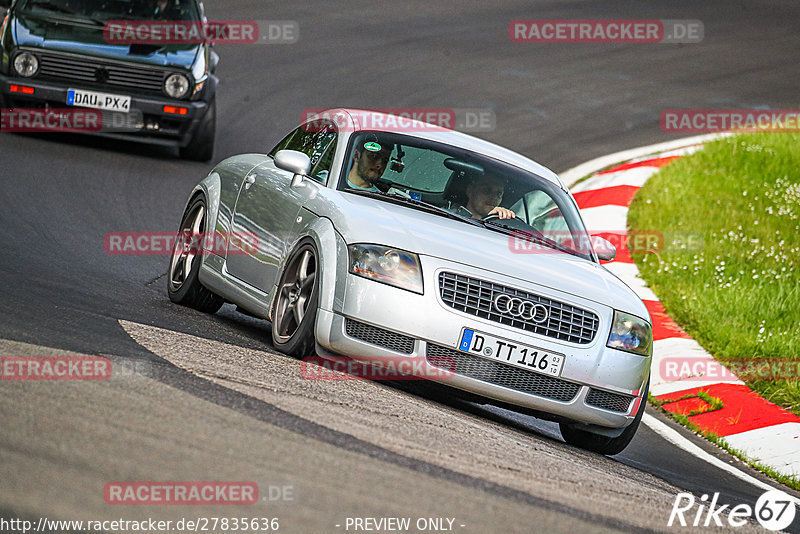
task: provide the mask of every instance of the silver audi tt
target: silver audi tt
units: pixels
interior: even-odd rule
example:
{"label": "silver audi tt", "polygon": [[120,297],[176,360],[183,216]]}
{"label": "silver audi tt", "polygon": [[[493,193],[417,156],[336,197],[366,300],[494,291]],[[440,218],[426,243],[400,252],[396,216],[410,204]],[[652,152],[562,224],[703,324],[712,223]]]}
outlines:
{"label": "silver audi tt", "polygon": [[574,200],[556,174],[526,157],[474,137],[404,117],[359,110],[336,109],[320,113],[287,135],[267,154],[242,154],[221,162],[191,192],[178,235],[213,235],[213,239],[178,239],[169,266],[168,293],[172,301],[213,313],[228,301],[247,313],[270,320],[275,348],[294,356],[343,355],[357,361],[413,362],[412,372],[454,388],[447,391],[557,421],[566,442],[602,454],[620,453],[634,436],[646,405],[652,350],[652,329],[646,308],[636,294],[598,262],[613,257],[613,245],[588,235]]}

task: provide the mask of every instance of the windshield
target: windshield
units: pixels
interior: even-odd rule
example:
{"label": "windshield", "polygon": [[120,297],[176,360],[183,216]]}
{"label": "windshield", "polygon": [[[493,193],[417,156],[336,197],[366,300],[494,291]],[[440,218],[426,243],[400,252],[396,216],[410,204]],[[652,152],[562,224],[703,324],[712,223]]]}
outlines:
{"label": "windshield", "polygon": [[151,21],[199,21],[199,15],[195,0],[21,0],[20,9],[36,13],[53,15],[96,22],[125,19]]}
{"label": "windshield", "polygon": [[573,201],[558,185],[527,171],[463,149],[408,136],[378,132],[363,132],[352,136],[338,189],[366,194],[380,200],[393,202],[483,227],[487,230],[509,234],[510,247],[516,247],[519,253],[529,253],[562,251],[592,260],[589,238]]}

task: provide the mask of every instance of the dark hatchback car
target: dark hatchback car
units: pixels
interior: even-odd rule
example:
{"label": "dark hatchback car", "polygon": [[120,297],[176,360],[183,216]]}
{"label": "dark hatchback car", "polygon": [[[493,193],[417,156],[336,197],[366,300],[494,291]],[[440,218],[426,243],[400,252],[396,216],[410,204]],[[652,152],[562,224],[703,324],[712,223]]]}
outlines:
{"label": "dark hatchback car", "polygon": [[218,80],[214,73],[219,57],[208,42],[157,43],[149,42],[113,42],[104,31],[109,21],[131,21],[137,24],[166,20],[199,25],[205,22],[204,7],[198,0],[0,0],[0,7],[8,8],[0,30],[0,108],[42,108],[56,110],[78,107],[93,108],[102,114],[102,127],[95,134],[107,137],[178,148],[182,157],[205,162],[213,157],[216,122],[215,96]]}

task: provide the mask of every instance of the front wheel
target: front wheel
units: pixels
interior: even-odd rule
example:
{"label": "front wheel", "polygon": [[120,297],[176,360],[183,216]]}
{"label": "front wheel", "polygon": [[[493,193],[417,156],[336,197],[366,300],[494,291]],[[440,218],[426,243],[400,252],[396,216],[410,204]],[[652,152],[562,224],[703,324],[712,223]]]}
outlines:
{"label": "front wheel", "polygon": [[200,284],[199,277],[199,272],[201,260],[198,255],[202,254],[202,247],[195,243],[195,239],[204,235],[206,220],[206,205],[203,197],[199,196],[192,200],[186,210],[181,223],[179,234],[180,238],[176,239],[168,271],[168,296],[172,302],[191,307],[203,312],[214,313],[222,306],[224,300]]}
{"label": "front wheel", "polygon": [[568,444],[604,455],[614,455],[623,451],[629,444],[633,438],[638,428],[646,407],[649,388],[649,378],[648,380],[639,409],[634,419],[628,427],[617,437],[613,438],[593,433],[586,430],[578,429],[567,423],[559,423],[562,436]]}
{"label": "front wheel", "polygon": [[216,103],[212,100],[200,126],[188,145],[179,149],[181,158],[197,161],[208,161],[212,159],[214,153],[216,122]]}
{"label": "front wheel", "polygon": [[[6,121],[2,121],[2,116],[3,114],[8,112],[7,105],[3,95],[1,91],[0,94],[0,123],[4,122]],[[2,128],[0,128],[0,131],[2,131]]]}
{"label": "front wheel", "polygon": [[286,263],[277,288],[272,319],[272,336],[275,347],[283,353],[294,356],[310,356],[314,354],[315,341],[314,330],[318,299],[318,256],[313,243],[309,238],[299,246]]}

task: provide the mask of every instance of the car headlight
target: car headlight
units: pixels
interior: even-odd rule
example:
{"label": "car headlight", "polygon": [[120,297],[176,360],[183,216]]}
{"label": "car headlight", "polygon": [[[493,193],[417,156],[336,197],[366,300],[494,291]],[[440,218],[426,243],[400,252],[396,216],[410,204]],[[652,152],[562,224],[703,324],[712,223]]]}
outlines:
{"label": "car headlight", "polygon": [[29,52],[25,51],[15,56],[13,63],[14,69],[21,77],[29,78],[35,75],[39,69],[39,62],[35,55]]}
{"label": "car headlight", "polygon": [[379,245],[361,244],[348,245],[349,259],[349,272],[353,274],[417,293],[423,294],[423,286],[419,259],[416,254],[393,248]]}
{"label": "car headlight", "polygon": [[182,74],[175,73],[168,76],[165,81],[164,86],[165,93],[172,98],[179,99],[185,97],[189,89],[190,83],[188,77]]}
{"label": "car headlight", "polygon": [[649,356],[651,352],[652,340],[653,338],[651,325],[647,322],[640,318],[626,313],[615,310],[611,330],[608,341],[607,346],[613,348],[626,351],[645,356]]}

